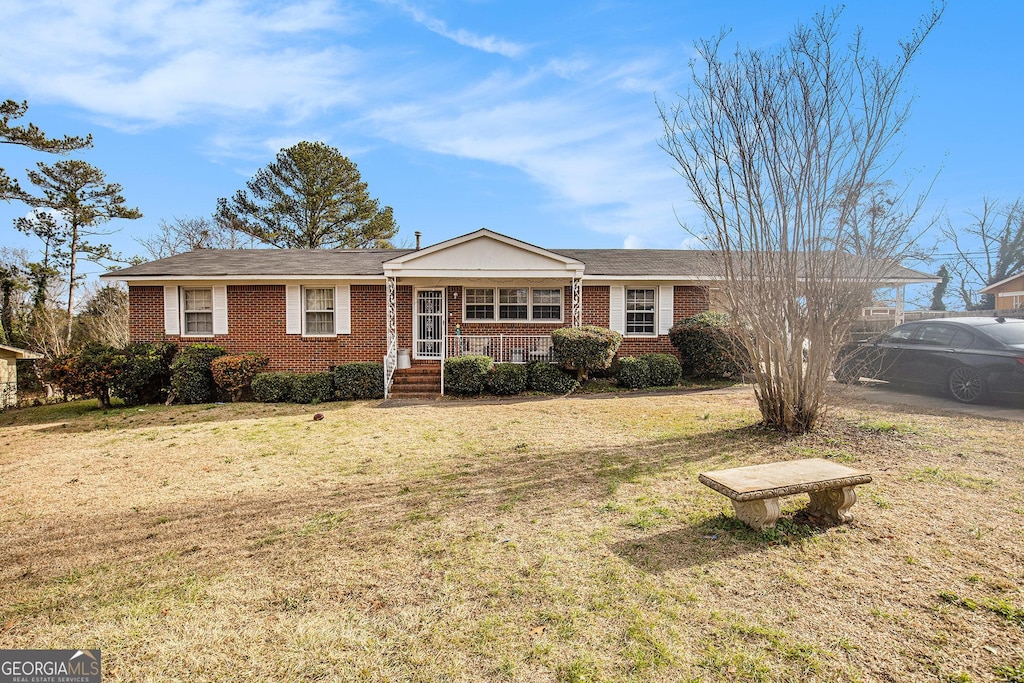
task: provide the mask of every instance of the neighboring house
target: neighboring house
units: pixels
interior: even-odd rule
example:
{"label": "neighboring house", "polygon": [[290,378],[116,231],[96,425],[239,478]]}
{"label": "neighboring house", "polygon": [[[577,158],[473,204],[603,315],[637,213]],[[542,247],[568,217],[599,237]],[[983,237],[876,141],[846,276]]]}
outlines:
{"label": "neighboring house", "polygon": [[17,405],[17,360],[28,359],[39,359],[44,358],[41,354],[15,347],[0,345],[0,410]]}
{"label": "neighboring house", "polygon": [[[197,250],[110,273],[102,278],[128,282],[132,341],[210,342],[234,352],[256,351],[269,355],[273,370],[318,371],[343,362],[384,360],[387,387],[396,368],[405,366],[406,352],[414,365],[439,367],[444,358],[465,353],[483,353],[502,363],[550,359],[550,332],[560,327],[594,324],[623,333],[620,356],[652,352],[675,353],[667,334],[675,320],[706,311],[717,279],[706,251],[672,250],[572,249],[548,250],[484,229],[421,249],[291,250]],[[900,268],[895,284],[930,280],[927,275]]]}
{"label": "neighboring house", "polygon": [[1024,271],[993,284],[980,290],[981,294],[991,294],[995,297],[995,310],[1024,310]]}

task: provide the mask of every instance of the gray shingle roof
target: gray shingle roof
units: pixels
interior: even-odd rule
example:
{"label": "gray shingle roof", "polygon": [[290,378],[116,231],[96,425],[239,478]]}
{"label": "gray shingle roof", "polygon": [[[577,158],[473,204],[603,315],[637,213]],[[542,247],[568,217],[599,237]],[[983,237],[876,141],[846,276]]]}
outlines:
{"label": "gray shingle roof", "polygon": [[[107,279],[134,278],[217,277],[262,278],[280,276],[383,276],[385,262],[414,251],[407,249],[342,249],[336,250],[270,249],[210,250],[193,251],[119,270],[105,275]],[[581,261],[585,264],[584,276],[631,277],[646,276],[679,279],[714,276],[717,272],[710,252],[691,250],[619,249],[552,249],[554,253]],[[893,266],[890,277],[901,280],[924,281],[934,280],[930,275],[899,266]]]}

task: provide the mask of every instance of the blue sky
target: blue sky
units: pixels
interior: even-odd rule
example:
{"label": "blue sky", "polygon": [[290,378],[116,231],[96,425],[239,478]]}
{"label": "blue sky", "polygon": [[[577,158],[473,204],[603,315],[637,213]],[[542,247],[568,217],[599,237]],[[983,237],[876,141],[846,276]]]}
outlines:
{"label": "blue sky", "polygon": [[[332,143],[357,163],[374,196],[394,208],[403,244],[420,230],[427,244],[485,227],[546,247],[680,247],[688,240],[676,219],[701,220],[667,154],[657,147],[661,129],[654,97],[669,101],[686,88],[694,41],[730,26],[732,43],[756,47],[779,45],[796,23],[824,7],[809,1],[512,2],[423,0],[254,2],[234,0],[4,0],[0,25],[0,98],[28,99],[31,120],[52,135],[93,133],[96,147],[77,155],[103,169],[145,217],[126,223],[110,239],[123,254],[143,253],[132,237],[149,235],[160,219],[212,213],[218,197],[229,196],[282,147],[306,139]],[[915,101],[894,178],[916,174],[921,187],[938,174],[926,210],[927,218],[941,210],[958,223],[987,196],[1009,200],[1024,192],[1024,137],[1021,133],[1024,2],[954,0],[906,80]],[[861,25],[871,52],[888,57],[929,6],[928,2],[850,1],[842,20],[847,33]],[[10,225],[24,207],[0,204],[0,245],[36,247]],[[16,176],[35,162],[57,159],[7,146],[0,150],[0,165]]]}

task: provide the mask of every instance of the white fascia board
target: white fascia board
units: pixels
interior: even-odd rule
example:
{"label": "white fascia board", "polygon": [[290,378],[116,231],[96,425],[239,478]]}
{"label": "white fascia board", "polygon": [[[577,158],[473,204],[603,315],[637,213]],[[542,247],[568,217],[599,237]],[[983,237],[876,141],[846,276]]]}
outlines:
{"label": "white fascia board", "polygon": [[160,285],[184,282],[195,283],[215,283],[237,285],[272,284],[288,282],[317,283],[373,282],[384,283],[384,275],[344,275],[332,276],[321,274],[300,275],[250,276],[243,277],[237,276],[135,276],[119,277],[114,274],[100,275],[100,279],[119,281],[123,281],[129,284],[145,284]]}
{"label": "white fascia board", "polygon": [[1024,276],[1024,273],[1018,273],[979,290],[979,293],[989,293],[993,289],[998,287],[1017,278]]}
{"label": "white fascia board", "polygon": [[450,270],[403,268],[385,268],[385,277],[444,279],[561,279],[583,276],[582,270],[569,269],[561,270],[476,270],[472,269]]}

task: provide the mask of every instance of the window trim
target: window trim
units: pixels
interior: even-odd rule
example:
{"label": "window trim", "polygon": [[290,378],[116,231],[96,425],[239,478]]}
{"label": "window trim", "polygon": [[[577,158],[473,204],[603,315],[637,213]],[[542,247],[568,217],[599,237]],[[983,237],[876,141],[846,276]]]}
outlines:
{"label": "window trim", "polygon": [[[623,290],[623,316],[622,320],[624,337],[651,338],[658,337],[659,327],[659,287],[655,285],[635,285],[626,285]],[[650,311],[631,311],[629,308],[629,291],[651,291],[653,294],[653,309]],[[650,312],[652,315],[652,332],[629,332],[629,314],[632,313],[646,313]]]}
{"label": "window trim", "polygon": [[[307,286],[303,284],[300,289],[301,323],[301,336],[305,338],[332,338],[337,336],[338,311],[337,292],[336,287],[325,285],[320,286],[314,285]],[[321,313],[330,312],[332,316],[331,329],[332,331],[328,333],[308,333],[308,323],[307,314],[311,312],[314,313]],[[323,310],[316,309],[310,310],[307,307],[307,301],[306,292],[309,290],[325,290],[330,291],[332,308]]]}
{"label": "window trim", "polygon": [[[180,287],[180,336],[183,338],[212,338],[215,336],[214,329],[214,324],[215,308],[213,286],[199,286],[195,287]],[[210,317],[210,333],[192,333],[188,332],[187,317],[188,313],[208,313]],[[187,293],[191,291],[209,291],[210,308],[208,310],[189,310],[186,305],[187,299]]]}
{"label": "window trim", "polygon": [[[467,286],[462,286],[462,319],[465,324],[480,323],[484,324],[507,323],[534,324],[562,324],[565,319],[565,287],[556,285],[534,287],[529,285],[500,287],[496,286]],[[502,289],[506,290],[527,289],[526,318],[499,318],[501,308],[500,297]],[[535,290],[559,291],[559,318],[534,318],[533,314]],[[468,318],[466,314],[468,305],[485,306],[489,304],[468,304],[467,290],[490,290],[492,294],[492,318]],[[552,306],[556,305],[544,303],[536,305]],[[517,306],[522,304],[504,304]]]}

